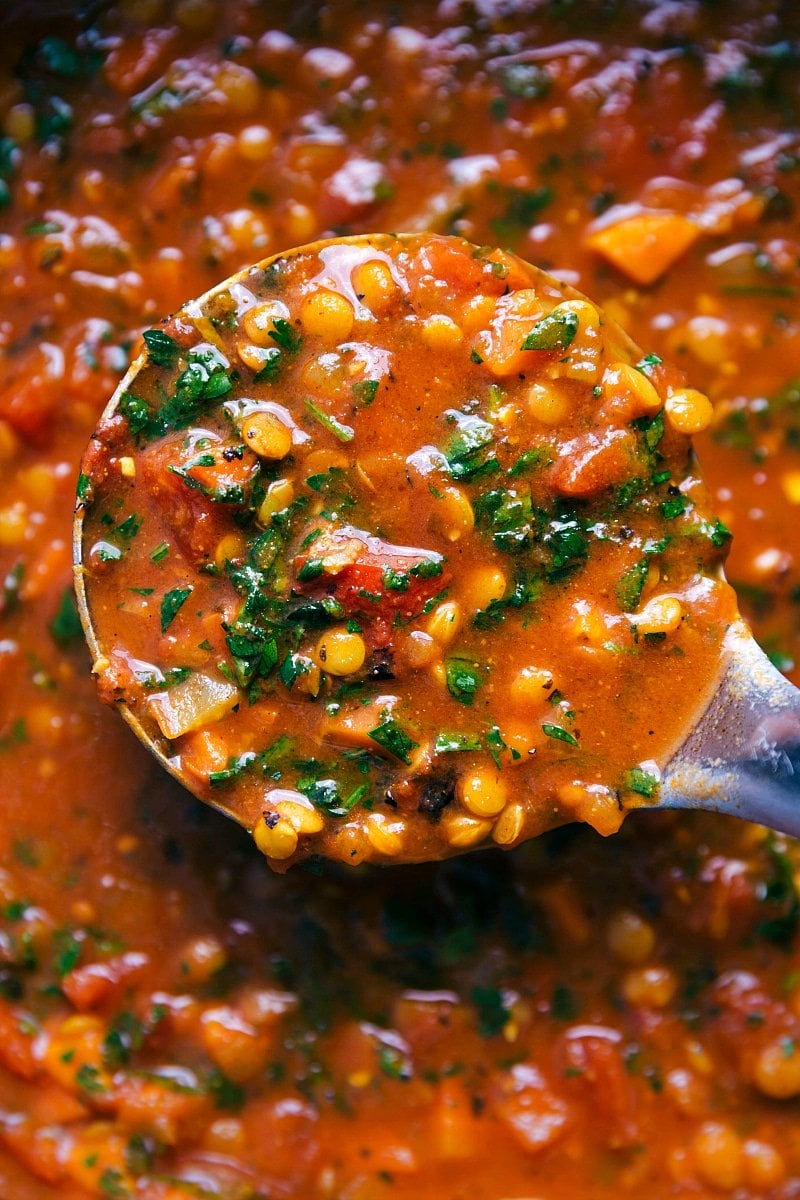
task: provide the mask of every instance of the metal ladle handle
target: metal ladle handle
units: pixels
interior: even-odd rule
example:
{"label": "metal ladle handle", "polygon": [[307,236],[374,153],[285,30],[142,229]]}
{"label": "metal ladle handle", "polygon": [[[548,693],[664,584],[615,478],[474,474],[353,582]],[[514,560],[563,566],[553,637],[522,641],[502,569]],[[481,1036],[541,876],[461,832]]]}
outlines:
{"label": "metal ladle handle", "polygon": [[721,682],[698,724],[666,768],[659,800],[662,807],[695,809],[732,814],[794,836],[800,836],[800,692],[772,664],[753,639],[743,622],[737,622],[728,636],[729,656]]}

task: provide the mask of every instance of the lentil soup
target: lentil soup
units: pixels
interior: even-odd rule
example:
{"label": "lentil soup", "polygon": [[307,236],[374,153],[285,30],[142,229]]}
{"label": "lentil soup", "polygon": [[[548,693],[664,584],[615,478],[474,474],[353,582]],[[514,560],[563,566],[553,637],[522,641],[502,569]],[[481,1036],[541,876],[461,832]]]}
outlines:
{"label": "lentil soup", "polygon": [[439,236],[373,237],[325,242],[247,270],[145,335],[146,357],[126,379],[90,443],[78,484],[81,592],[87,597],[101,694],[120,705],[201,798],[222,800],[275,866],[315,852],[349,863],[425,861],[486,843],[509,847],[571,819],[584,819],[604,834],[618,831],[626,806],[657,801],[660,770],[715,681],[735,604],[718,568],[730,533],[712,513],[691,457],[689,435],[709,423],[713,406],[654,357],[642,354],[586,300],[506,253]]}
{"label": "lentil soup", "polygon": [[677,366],[715,409],[698,446],[714,509],[733,536],[727,572],[762,644],[795,679],[800,632],[798,204],[798,12],[771,3],[403,3],[259,4],[244,0],[128,0],[73,9],[68,3],[7,3],[0,13],[0,349],[0,772],[0,1195],[5,1200],[100,1197],[341,1198],[732,1198],[786,1200],[800,1193],[800,1033],[798,853],[793,841],[721,816],[639,812],[612,839],[572,824],[515,849],[390,870],[300,867],[278,878],[241,829],[192,799],[158,769],[116,715],[99,703],[70,593],[69,531],[81,455],[145,330],[245,265],[323,236],[405,229],[509,248],[595,299],[646,351]]}

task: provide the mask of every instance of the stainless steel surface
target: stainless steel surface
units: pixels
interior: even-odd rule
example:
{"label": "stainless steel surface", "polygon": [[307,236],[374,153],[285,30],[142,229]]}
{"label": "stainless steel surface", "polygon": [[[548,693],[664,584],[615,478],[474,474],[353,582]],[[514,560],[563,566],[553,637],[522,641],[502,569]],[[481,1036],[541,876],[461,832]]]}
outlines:
{"label": "stainless steel surface", "polygon": [[785,679],[756,644],[745,625],[739,621],[728,634],[728,656],[721,682],[689,737],[669,762],[664,774],[660,798],[661,807],[696,809],[726,813],[765,825],[794,836],[800,836],[800,691]]}

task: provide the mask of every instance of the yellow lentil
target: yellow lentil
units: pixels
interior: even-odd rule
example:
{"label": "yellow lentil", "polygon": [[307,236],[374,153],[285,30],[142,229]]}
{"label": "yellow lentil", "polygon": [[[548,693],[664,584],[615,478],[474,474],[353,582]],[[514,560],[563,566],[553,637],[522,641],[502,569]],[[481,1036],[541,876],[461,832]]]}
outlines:
{"label": "yellow lentil", "polygon": [[639,613],[633,615],[632,620],[640,634],[653,634],[674,632],[680,625],[683,617],[683,610],[680,603],[676,598],[669,596],[658,596],[652,598]]}
{"label": "yellow lentil", "polygon": [[428,635],[441,647],[446,647],[453,641],[460,630],[463,622],[463,614],[461,606],[456,600],[447,600],[439,604],[430,615],[426,627]]}
{"label": "yellow lentil", "polygon": [[530,414],[537,420],[548,426],[555,426],[562,422],[566,417],[569,411],[569,399],[565,390],[556,383],[534,382],[527,390],[527,403]]}
{"label": "yellow lentil", "polygon": [[424,321],[422,327],[422,339],[432,349],[443,352],[458,350],[463,340],[463,332],[452,318],[443,314],[434,314]]}
{"label": "yellow lentil", "polygon": [[354,674],[363,667],[366,657],[366,647],[363,637],[358,633],[349,631],[344,627],[336,627],[329,630],[319,639],[315,651],[315,658],[321,669],[327,673],[338,677]]}
{"label": "yellow lentil", "polygon": [[280,460],[288,455],[292,447],[292,430],[275,414],[268,411],[257,411],[246,417],[241,423],[241,432],[246,444],[258,457],[270,460]]}
{"label": "yellow lentil", "polygon": [[541,706],[547,699],[553,687],[553,680],[552,673],[542,668],[530,666],[521,669],[512,681],[509,689],[512,702],[521,709],[535,708]]}
{"label": "yellow lentil", "polygon": [[743,1180],[744,1168],[741,1139],[731,1126],[721,1121],[706,1121],[701,1126],[692,1142],[692,1156],[697,1172],[704,1183],[723,1191],[732,1191],[740,1186]]}
{"label": "yellow lentil", "polygon": [[677,980],[672,970],[664,966],[653,965],[648,967],[636,967],[630,970],[623,976],[621,991],[625,1000],[636,1007],[665,1008],[671,1001],[677,989]]}
{"label": "yellow lentil", "polygon": [[459,777],[457,785],[457,794],[460,801],[469,812],[478,817],[489,817],[498,815],[506,805],[508,797],[508,788],[497,768],[491,764],[479,766]]}
{"label": "yellow lentil", "polygon": [[370,813],[366,821],[365,828],[366,837],[372,847],[377,853],[390,857],[395,857],[401,852],[403,845],[403,823],[398,820],[391,820],[379,813]]}
{"label": "yellow lentil", "polygon": [[241,326],[248,339],[258,346],[267,347],[275,347],[275,341],[270,335],[274,328],[274,320],[288,320],[290,316],[289,308],[282,302],[277,300],[269,300],[253,306],[246,311],[241,320]]}
{"label": "yellow lentil", "polygon": [[346,340],[352,331],[355,316],[352,305],[347,298],[327,289],[319,289],[305,298],[300,309],[300,319],[304,332],[309,335],[322,338],[329,342],[337,343]]}
{"label": "yellow lentil", "polygon": [[268,857],[278,860],[284,860],[290,857],[296,850],[298,843],[298,833],[289,821],[284,818],[270,814],[270,817],[260,817],[253,829],[253,838],[259,850]]}
{"label": "yellow lentil", "polygon": [[674,391],[665,401],[665,411],[668,422],[678,432],[689,435],[694,435],[705,431],[711,424],[714,413],[713,406],[707,396],[694,389],[686,388]]}
{"label": "yellow lentil", "polygon": [[632,965],[642,964],[650,958],[655,948],[655,935],[652,925],[630,909],[622,909],[613,914],[606,928],[606,941],[613,955],[622,962]]}
{"label": "yellow lentil", "polygon": [[765,1095],[773,1099],[788,1099],[800,1095],[800,1053],[792,1038],[784,1037],[770,1042],[762,1049],[756,1060],[754,1070],[754,1081],[759,1090]]}
{"label": "yellow lentil", "polygon": [[521,836],[524,826],[524,807],[518,803],[510,803],[505,807],[496,820],[492,832],[492,838],[499,845],[511,845]]}
{"label": "yellow lentil", "polygon": [[369,310],[377,315],[385,313],[395,299],[399,290],[388,264],[377,258],[357,265],[353,270],[351,279],[355,292]]}

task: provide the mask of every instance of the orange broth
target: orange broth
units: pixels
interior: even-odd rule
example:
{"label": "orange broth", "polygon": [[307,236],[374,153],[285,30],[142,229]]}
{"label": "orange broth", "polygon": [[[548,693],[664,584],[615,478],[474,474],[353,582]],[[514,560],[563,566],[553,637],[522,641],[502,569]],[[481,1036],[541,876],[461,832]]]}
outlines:
{"label": "orange broth", "polygon": [[455,1200],[737,1197],[788,1200],[800,1190],[800,1032],[798,850],[792,841],[724,817],[641,812],[606,840],[584,825],[566,826],[513,851],[388,870],[298,869],[276,878],[242,830],[194,801],[160,772],[116,715],[99,704],[70,594],[70,521],[80,457],[144,330],[242,266],[321,236],[381,230],[429,230],[509,248],[591,296],[648,351],[674,364],[715,403],[715,420],[698,447],[715,508],[734,536],[728,571],[758,637],[790,675],[800,661],[800,504],[797,14],[759,0],[733,5],[358,3],[258,5],[241,0],[130,0],[106,6],[7,4],[0,16],[0,354],[0,761],[4,814],[0,830],[0,1196],[9,1200],[218,1197]]}
{"label": "orange broth", "polygon": [[200,798],[220,804],[249,830],[274,867],[316,854],[348,863],[430,861],[489,843],[509,848],[571,819],[584,819],[602,834],[618,832],[626,807],[658,802],[660,772],[715,684],[736,602],[719,569],[731,533],[713,514],[692,457],[689,433],[711,421],[713,405],[654,356],[641,353],[594,305],[507,253],[436,235],[329,240],[249,269],[145,334],[146,352],[91,438],[77,486],[82,558],[77,576],[91,615],[94,667],[103,697],[124,710]]}

